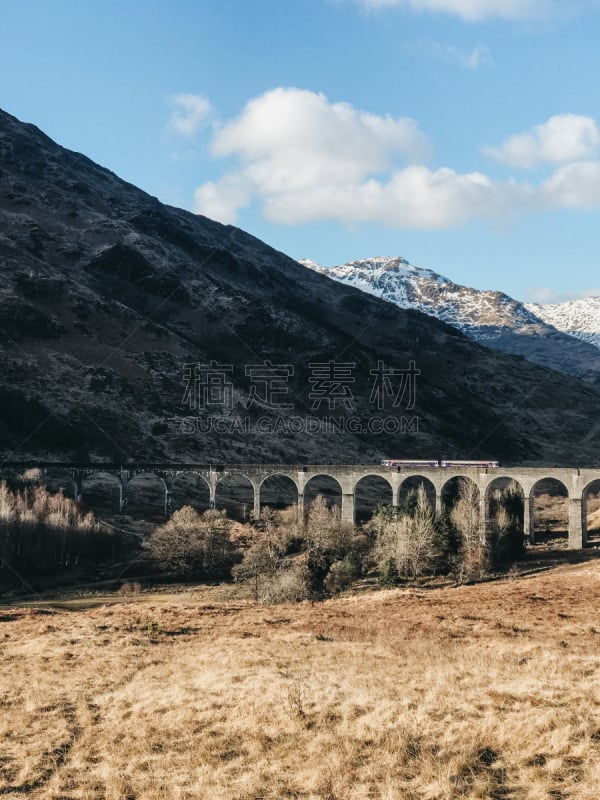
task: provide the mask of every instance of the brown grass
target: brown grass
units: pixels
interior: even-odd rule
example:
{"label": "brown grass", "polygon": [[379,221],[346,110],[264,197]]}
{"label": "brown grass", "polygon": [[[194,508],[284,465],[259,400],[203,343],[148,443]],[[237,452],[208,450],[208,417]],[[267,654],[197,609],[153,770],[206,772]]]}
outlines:
{"label": "brown grass", "polygon": [[260,799],[365,800],[554,799],[598,800],[600,781],[600,560],[558,567],[550,573],[475,586],[424,591],[405,589],[345,598],[316,605],[261,607],[247,602],[209,603],[206,592],[136,599],[79,611],[0,607],[0,796],[61,800]]}

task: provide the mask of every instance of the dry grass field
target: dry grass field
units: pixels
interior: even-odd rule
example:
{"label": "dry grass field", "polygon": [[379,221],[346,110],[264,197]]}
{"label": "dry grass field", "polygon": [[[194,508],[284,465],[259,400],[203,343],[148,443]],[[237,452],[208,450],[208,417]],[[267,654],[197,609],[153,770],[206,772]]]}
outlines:
{"label": "dry grass field", "polygon": [[465,798],[531,800],[597,800],[600,791],[600,563],[591,554],[546,573],[478,585],[427,590],[405,589],[358,595],[322,603],[264,607],[241,601],[211,602],[211,590],[135,598],[87,609],[0,607],[0,797],[31,797],[58,800],[156,800],[166,798],[221,800],[313,799],[442,800]]}

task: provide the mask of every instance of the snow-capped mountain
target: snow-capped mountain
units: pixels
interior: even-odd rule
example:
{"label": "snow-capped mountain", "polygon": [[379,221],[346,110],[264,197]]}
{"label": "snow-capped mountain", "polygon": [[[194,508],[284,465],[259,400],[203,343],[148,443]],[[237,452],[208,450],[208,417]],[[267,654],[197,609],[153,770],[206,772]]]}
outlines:
{"label": "snow-capped mountain", "polygon": [[526,304],[527,309],[546,322],[561,331],[600,348],[600,297],[596,296],[555,304]]}
{"label": "snow-capped mountain", "polygon": [[480,291],[457,284],[432,270],[414,266],[402,257],[378,257],[362,260],[356,260],[340,266],[328,268],[320,266],[309,260],[300,261],[305,265],[342,283],[354,286],[368,293],[390,301],[403,308],[411,308],[436,317],[458,328],[473,338],[480,340],[494,339],[503,328],[540,324],[540,319],[521,304],[504,294],[493,291]]}
{"label": "snow-capped mountain", "polygon": [[457,284],[432,270],[414,266],[402,257],[375,257],[328,268],[307,259],[301,261],[305,266],[340,282],[389,301],[405,309],[414,309],[435,317],[459,329],[471,338],[489,347],[522,356],[537,363],[595,382],[600,382],[600,298],[594,298],[596,306],[584,305],[590,301],[576,301],[582,305],[568,313],[559,311],[563,306],[526,305],[498,291],[482,291]]}

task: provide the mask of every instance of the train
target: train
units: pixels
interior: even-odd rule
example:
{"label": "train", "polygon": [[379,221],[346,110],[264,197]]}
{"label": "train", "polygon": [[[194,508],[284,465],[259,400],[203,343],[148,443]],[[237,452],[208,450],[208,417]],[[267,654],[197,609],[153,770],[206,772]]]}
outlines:
{"label": "train", "polygon": [[471,467],[478,468],[493,468],[501,466],[499,461],[495,460],[418,460],[396,459],[384,459],[380,462],[382,466],[408,468],[467,468]]}

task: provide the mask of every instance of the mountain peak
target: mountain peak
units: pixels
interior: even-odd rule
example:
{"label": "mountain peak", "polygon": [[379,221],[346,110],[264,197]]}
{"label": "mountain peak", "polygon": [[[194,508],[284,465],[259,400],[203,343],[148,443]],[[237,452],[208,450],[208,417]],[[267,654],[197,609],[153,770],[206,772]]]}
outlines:
{"label": "mountain peak", "polygon": [[407,259],[401,256],[390,257],[386,256],[376,256],[363,259],[354,260],[346,264],[346,266],[360,265],[368,268],[386,270],[392,270],[399,267],[410,267],[413,269],[419,269],[411,266]]}
{"label": "mountain peak", "polygon": [[[369,258],[354,260],[338,266],[330,267],[323,267],[316,264],[311,259],[305,259],[300,262],[305,266],[342,282],[354,285],[363,290],[402,305],[396,298],[388,297],[388,293],[397,294],[396,289],[408,278],[418,278],[445,284],[451,283],[448,279],[429,269],[412,265],[407,259],[401,256],[377,256]],[[370,291],[371,284],[381,291]]]}
{"label": "mountain peak", "polygon": [[322,268],[309,261],[302,262],[308,267],[335,280],[386,300],[404,309],[415,309],[452,325],[471,338],[489,347],[523,356],[544,365],[600,383],[600,299],[593,298],[556,305],[523,304],[498,291],[482,291],[458,284],[431,270],[414,266],[402,257],[375,257],[355,260],[336,267]]}

